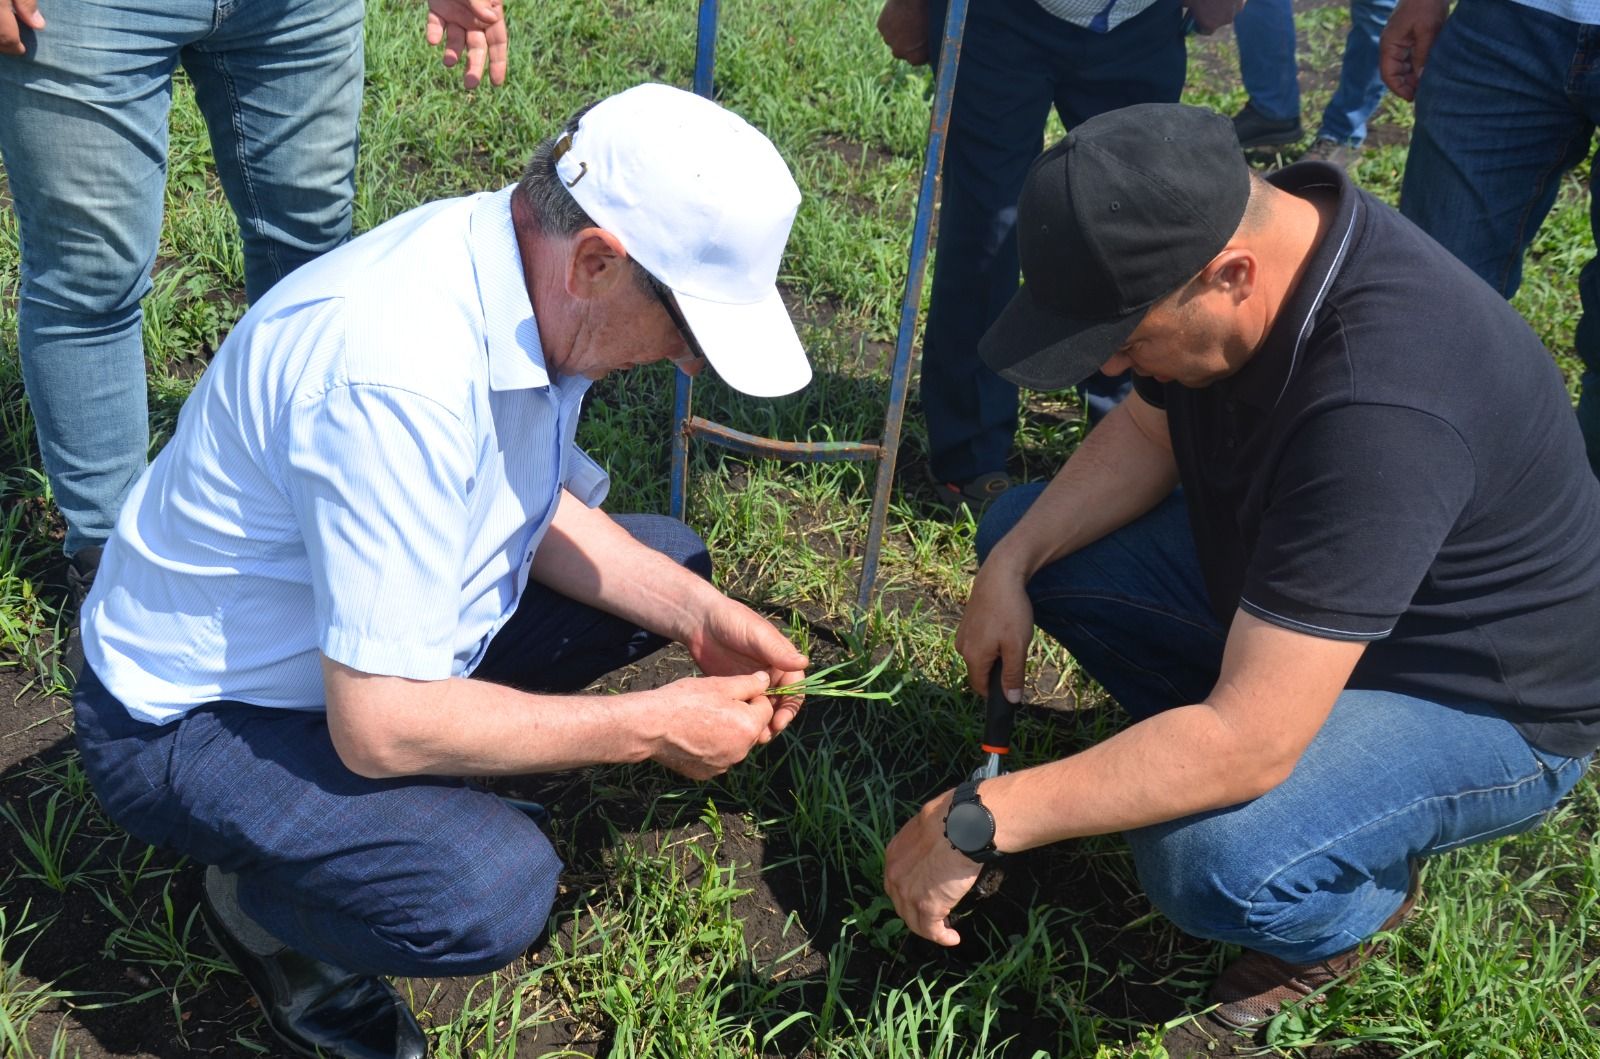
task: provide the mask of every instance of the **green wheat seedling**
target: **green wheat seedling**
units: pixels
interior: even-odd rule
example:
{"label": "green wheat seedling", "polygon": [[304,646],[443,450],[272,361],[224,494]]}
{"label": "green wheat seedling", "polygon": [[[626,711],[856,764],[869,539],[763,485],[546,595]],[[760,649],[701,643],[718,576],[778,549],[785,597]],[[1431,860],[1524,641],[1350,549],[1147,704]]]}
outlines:
{"label": "green wheat seedling", "polygon": [[901,687],[900,683],[888,690],[872,690],[871,687],[888,666],[891,657],[887,655],[865,673],[852,676],[839,675],[858,662],[852,657],[811,673],[801,680],[767,690],[768,696],[789,696],[798,695],[833,698],[846,698],[866,700],[892,700]]}
{"label": "green wheat seedling", "polygon": [[74,805],[67,791],[57,789],[46,799],[40,819],[30,810],[25,822],[19,809],[10,804],[0,805],[0,819],[9,824],[23,842],[32,864],[20,856],[15,857],[24,878],[35,880],[57,893],[64,893],[68,887],[86,876],[85,866],[94,858],[95,850],[79,851],[75,857],[71,848],[95,806],[89,802],[80,802]]}
{"label": "green wheat seedling", "polygon": [[[31,902],[19,909],[18,919],[22,925],[16,927],[8,920],[6,905],[0,902],[0,1054],[22,1058],[36,1055],[29,1041],[27,1028],[31,1020],[47,1009],[69,1002],[79,994],[57,988],[51,982],[35,983],[23,971],[23,962],[34,943],[38,941],[48,920],[28,922]],[[63,1020],[53,1035],[48,1055],[64,1054],[66,1025]],[[33,937],[21,940],[31,932]],[[13,951],[20,944],[21,952]]]}

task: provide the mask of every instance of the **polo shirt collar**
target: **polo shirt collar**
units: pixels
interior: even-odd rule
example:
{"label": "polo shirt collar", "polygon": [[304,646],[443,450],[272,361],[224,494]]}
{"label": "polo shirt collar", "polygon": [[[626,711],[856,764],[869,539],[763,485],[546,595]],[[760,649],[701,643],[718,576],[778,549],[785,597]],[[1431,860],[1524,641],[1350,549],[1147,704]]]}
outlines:
{"label": "polo shirt collar", "polygon": [[1268,176],[1267,181],[1281,190],[1295,194],[1314,189],[1333,189],[1337,197],[1333,219],[1319,244],[1313,250],[1298,284],[1289,294],[1261,348],[1239,372],[1222,382],[1231,397],[1252,406],[1269,410],[1276,405],[1297,368],[1307,337],[1312,330],[1317,312],[1346,259],[1359,220],[1360,198],[1348,175],[1336,165],[1313,161],[1295,164]]}
{"label": "polo shirt collar", "polygon": [[490,390],[517,390],[550,386],[550,381],[528,292],[512,221],[510,200],[514,186],[479,196],[472,209],[469,230],[469,242],[482,314],[488,361],[488,375]]}

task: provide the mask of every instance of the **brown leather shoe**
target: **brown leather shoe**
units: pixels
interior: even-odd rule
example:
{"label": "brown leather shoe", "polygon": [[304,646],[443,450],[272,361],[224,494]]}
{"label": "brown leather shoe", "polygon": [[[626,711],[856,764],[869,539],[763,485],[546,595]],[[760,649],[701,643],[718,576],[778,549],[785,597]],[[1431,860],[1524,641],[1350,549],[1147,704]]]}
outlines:
{"label": "brown leather shoe", "polygon": [[[1368,941],[1354,948],[1315,963],[1292,964],[1258,951],[1247,950],[1224,970],[1212,987],[1208,999],[1219,1006],[1208,1014],[1225,1026],[1242,1029],[1258,1025],[1272,1019],[1283,1007],[1299,1002],[1318,1000],[1335,981],[1350,979],[1359,966],[1376,953],[1378,947]],[[1407,895],[1401,905],[1379,928],[1379,932],[1395,929],[1413,912],[1418,896],[1418,870],[1413,863]]]}

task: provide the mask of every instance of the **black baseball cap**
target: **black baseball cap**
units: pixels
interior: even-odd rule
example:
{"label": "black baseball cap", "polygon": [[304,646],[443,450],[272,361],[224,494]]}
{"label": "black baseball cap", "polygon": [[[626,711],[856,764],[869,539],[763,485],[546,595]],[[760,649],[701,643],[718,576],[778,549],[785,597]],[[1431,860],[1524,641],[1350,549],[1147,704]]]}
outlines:
{"label": "black baseball cap", "polygon": [[1194,277],[1235,235],[1250,195],[1250,175],[1230,119],[1210,110],[1178,104],[1141,104],[1108,112],[1085,121],[1033,162],[1019,199],[1017,233],[1023,285],[979,344],[979,354],[987,365],[1009,381],[1032,389],[1056,389],[1081,383],[1114,354],[1156,302]]}

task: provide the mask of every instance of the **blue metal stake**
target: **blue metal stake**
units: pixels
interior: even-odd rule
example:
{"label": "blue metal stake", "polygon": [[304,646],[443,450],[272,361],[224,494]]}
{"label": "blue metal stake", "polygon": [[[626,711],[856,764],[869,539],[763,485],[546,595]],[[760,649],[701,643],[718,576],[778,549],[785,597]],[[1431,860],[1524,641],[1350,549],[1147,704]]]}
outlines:
{"label": "blue metal stake", "polygon": [[[909,388],[912,342],[920,302],[933,215],[952,103],[961,42],[969,0],[951,0],[946,11],[929,136],[913,232],[883,436],[879,442],[790,442],[753,436],[690,414],[691,377],[679,371],[676,379],[669,507],[672,517],[685,518],[689,442],[693,436],[703,436],[715,443],[747,453],[800,462],[876,460],[877,469],[872,508],[857,599],[858,608],[866,610],[876,577]],[[699,0],[694,91],[711,98],[719,0]]]}

